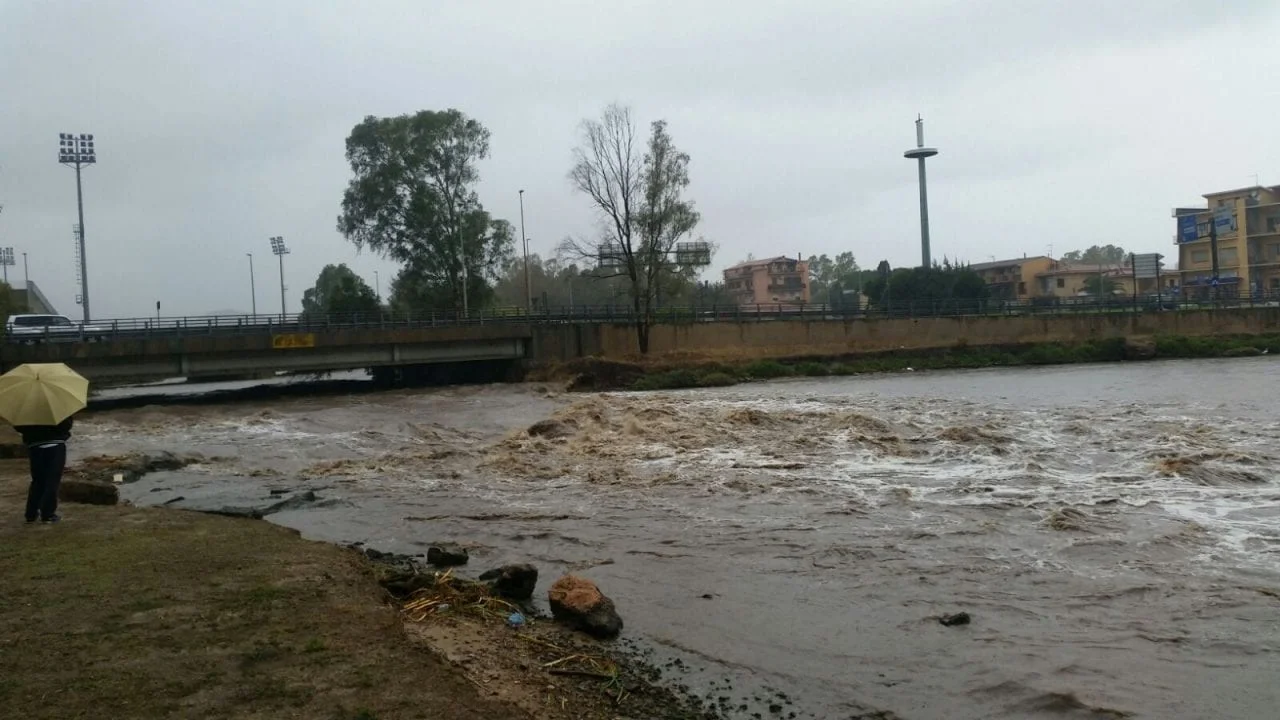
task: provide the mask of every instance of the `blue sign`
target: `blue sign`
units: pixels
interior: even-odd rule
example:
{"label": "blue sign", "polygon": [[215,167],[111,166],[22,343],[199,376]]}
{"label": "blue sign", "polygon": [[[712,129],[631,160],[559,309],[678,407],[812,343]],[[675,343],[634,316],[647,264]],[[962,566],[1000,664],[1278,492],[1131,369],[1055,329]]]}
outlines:
{"label": "blue sign", "polygon": [[1180,244],[1199,240],[1196,215],[1183,215],[1178,218],[1178,236]]}

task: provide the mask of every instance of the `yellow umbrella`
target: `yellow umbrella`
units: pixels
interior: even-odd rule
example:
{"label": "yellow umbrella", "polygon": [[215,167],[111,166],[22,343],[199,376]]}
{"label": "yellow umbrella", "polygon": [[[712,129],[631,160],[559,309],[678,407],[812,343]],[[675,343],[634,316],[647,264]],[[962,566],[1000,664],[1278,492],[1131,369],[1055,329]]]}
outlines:
{"label": "yellow umbrella", "polygon": [[23,364],[0,376],[0,417],[14,426],[35,425],[56,425],[85,407],[87,403],[88,380],[61,362],[46,364]]}

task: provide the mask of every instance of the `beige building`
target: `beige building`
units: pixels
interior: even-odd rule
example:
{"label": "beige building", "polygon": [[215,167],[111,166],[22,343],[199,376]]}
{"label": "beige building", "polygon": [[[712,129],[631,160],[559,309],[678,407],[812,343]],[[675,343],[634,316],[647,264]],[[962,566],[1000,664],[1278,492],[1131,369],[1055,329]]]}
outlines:
{"label": "beige building", "polygon": [[992,299],[1010,300],[1031,298],[1038,294],[1037,276],[1058,268],[1058,262],[1047,256],[1035,256],[1016,259],[973,264],[968,267],[979,275],[989,287]]}
{"label": "beige building", "polygon": [[810,302],[809,279],[809,270],[807,261],[781,256],[762,260],[749,260],[725,269],[723,274],[726,290],[739,305],[775,304],[804,304]]}
{"label": "beige building", "polygon": [[1280,293],[1280,186],[1255,186],[1205,194],[1206,207],[1174,208],[1173,213],[1176,223],[1175,243],[1178,247],[1180,275],[1184,295],[1191,298],[1208,296],[1213,286],[1210,222],[1217,227],[1219,293],[1231,297],[1246,297]]}
{"label": "beige building", "polygon": [[[1097,286],[1096,278],[1101,275],[1112,289],[1112,295],[1119,297],[1130,297],[1134,295],[1134,279],[1131,265],[1112,266],[1086,265],[1073,265],[1057,262],[1054,268],[1037,275],[1037,297],[1068,298],[1090,296],[1089,290]],[[1141,278],[1137,280],[1137,294],[1141,296],[1156,295],[1158,290],[1162,294],[1173,295],[1180,283],[1177,269],[1162,269],[1160,278]]]}

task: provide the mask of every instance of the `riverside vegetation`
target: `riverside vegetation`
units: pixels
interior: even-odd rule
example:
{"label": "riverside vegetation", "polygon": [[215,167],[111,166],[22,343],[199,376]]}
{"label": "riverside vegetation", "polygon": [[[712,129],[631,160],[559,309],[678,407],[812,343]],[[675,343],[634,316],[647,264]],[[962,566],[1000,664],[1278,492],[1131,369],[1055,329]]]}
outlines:
{"label": "riverside vegetation", "polygon": [[597,359],[579,363],[569,363],[555,373],[575,376],[574,390],[623,389],[645,391],[727,386],[745,382],[791,377],[819,377],[916,370],[956,369],[1173,359],[1250,357],[1280,351],[1280,334],[1209,337],[1161,336],[1143,339],[1112,338],[1074,343],[1042,343],[1008,346],[972,346],[962,343],[942,349],[879,352],[838,356],[759,358],[739,361],[685,360],[657,359],[647,364],[613,363]]}

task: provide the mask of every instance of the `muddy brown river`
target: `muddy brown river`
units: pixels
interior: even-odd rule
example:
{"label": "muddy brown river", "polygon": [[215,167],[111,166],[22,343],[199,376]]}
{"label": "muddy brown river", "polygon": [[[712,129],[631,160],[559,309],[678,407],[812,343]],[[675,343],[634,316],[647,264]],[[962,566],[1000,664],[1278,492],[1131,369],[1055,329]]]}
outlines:
{"label": "muddy brown river", "polygon": [[[211,458],[179,472],[156,474],[126,488],[134,502],[198,508],[268,504],[271,491],[314,490],[318,502],[270,518],[314,538],[414,553],[436,540],[458,540],[472,547],[472,570],[526,559],[541,567],[544,587],[559,571],[581,571],[615,598],[632,637],[700,669],[678,679],[701,693],[727,677],[744,697],[771,687],[793,700],[778,717],[848,718],[879,710],[914,719],[1045,718],[1261,719],[1280,716],[1280,413],[1280,361],[1267,358],[937,373],[792,381],[673,393],[565,395],[532,385],[373,392],[192,407],[159,405],[91,414],[78,427],[75,455],[166,450]],[[968,626],[943,627],[937,616],[962,610],[973,616]]]}

